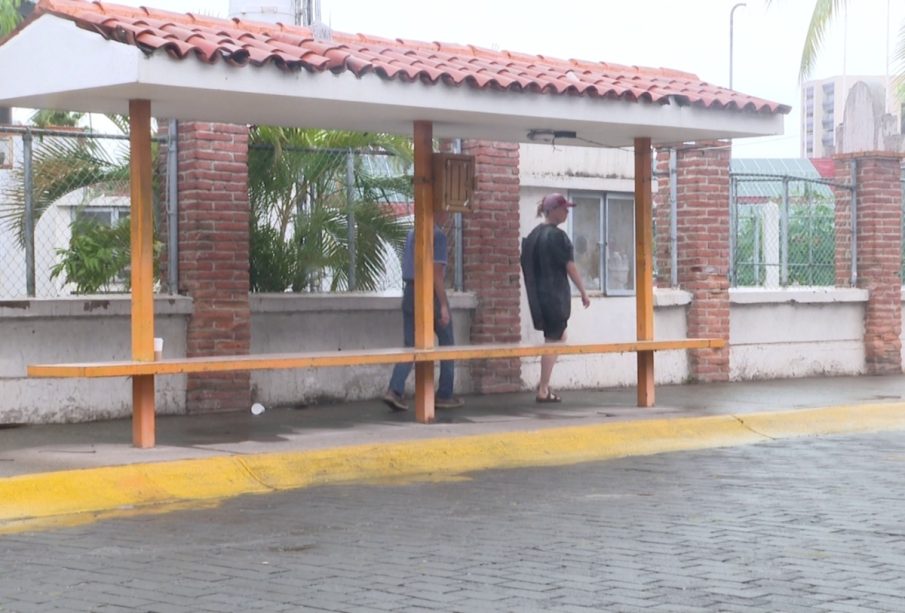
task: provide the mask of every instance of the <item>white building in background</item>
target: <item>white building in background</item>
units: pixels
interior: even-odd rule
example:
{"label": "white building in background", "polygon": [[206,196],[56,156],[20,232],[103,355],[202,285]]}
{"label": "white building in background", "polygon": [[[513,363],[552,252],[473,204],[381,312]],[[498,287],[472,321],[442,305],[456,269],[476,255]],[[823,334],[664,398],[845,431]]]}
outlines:
{"label": "white building in background", "polygon": [[[857,122],[849,112],[849,142],[871,140],[870,133],[893,130],[900,134],[901,103],[896,99],[894,91],[887,91],[885,76],[844,75],[804,82],[801,91],[801,157],[806,158],[828,157],[841,151],[838,132],[845,119],[845,109],[853,90],[861,98],[868,98],[873,101],[868,105],[862,104],[857,114]],[[884,130],[879,130],[886,114],[891,115],[884,121],[890,125]],[[881,138],[877,146],[868,147],[874,149],[885,149]],[[851,130],[863,133],[863,137],[856,137]],[[856,129],[855,123],[860,124]]]}

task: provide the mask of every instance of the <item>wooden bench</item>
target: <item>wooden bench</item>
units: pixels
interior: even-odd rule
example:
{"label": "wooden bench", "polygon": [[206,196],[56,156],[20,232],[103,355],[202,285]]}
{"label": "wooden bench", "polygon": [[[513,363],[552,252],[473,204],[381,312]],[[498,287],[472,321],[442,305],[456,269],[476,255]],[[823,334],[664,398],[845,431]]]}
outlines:
{"label": "wooden bench", "polygon": [[[132,418],[133,444],[140,448],[155,447],[154,377],[159,375],[350,366],[369,364],[390,364],[408,362],[424,364],[445,360],[462,360],[527,357],[556,354],[565,355],[637,352],[640,360],[656,351],[719,348],[725,346],[725,340],[719,339],[689,338],[685,339],[576,344],[503,344],[463,345],[425,349],[401,348],[362,349],[284,354],[265,354],[172,358],[150,361],[133,360],[29,365],[27,371],[29,378],[91,378],[132,377],[133,393],[133,413]],[[433,421],[432,405],[419,405],[416,397],[416,419],[424,423]],[[647,385],[652,386],[652,370]]]}
{"label": "wooden bench", "polygon": [[29,377],[42,378],[97,378],[220,372],[330,367],[411,362],[432,362],[446,360],[463,360],[524,357],[556,354],[561,355],[616,353],[716,348],[726,346],[723,339],[688,338],[672,340],[632,341],[614,343],[564,344],[507,344],[461,345],[428,349],[398,348],[380,349],[362,349],[284,354],[263,354],[177,358],[170,358],[153,361],[113,361],[28,365],[27,372]]}

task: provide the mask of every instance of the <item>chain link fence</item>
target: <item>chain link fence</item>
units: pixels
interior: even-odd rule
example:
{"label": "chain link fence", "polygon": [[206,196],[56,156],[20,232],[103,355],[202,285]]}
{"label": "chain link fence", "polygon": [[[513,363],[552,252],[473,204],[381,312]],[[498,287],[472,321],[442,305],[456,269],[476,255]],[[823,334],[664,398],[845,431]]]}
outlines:
{"label": "chain link fence", "polygon": [[[249,198],[251,209],[251,285],[254,292],[401,292],[401,256],[406,236],[413,223],[412,171],[409,157],[378,148],[285,147],[251,144],[249,151]],[[126,135],[10,127],[0,133],[0,299],[35,297],[52,298],[78,294],[119,293],[129,290],[129,143]],[[155,253],[165,272],[174,272],[178,255],[165,244],[168,235],[166,197],[168,166],[165,156],[167,136],[154,138]],[[456,216],[446,228],[450,244],[448,284],[461,288],[460,268],[461,220]],[[169,284],[157,269],[156,291],[169,291]]]}
{"label": "chain link fence", "polygon": [[834,190],[851,190],[850,186],[833,183],[815,176],[810,177],[733,171],[730,175],[730,235],[731,243],[730,282],[732,286],[771,287],[808,286],[835,286],[837,281],[837,224],[843,223],[850,227],[850,208],[846,209],[841,220],[836,209],[837,204]]}
{"label": "chain link fence", "polygon": [[[251,286],[253,292],[346,292],[399,293],[403,287],[401,259],[407,234],[413,227],[412,167],[410,157],[381,148],[283,147],[253,143],[249,150],[249,193],[251,208]],[[447,283],[460,289],[459,270],[461,223],[452,217],[447,228],[449,259]]]}
{"label": "chain link fence", "polygon": [[[76,129],[71,130],[5,127],[0,129],[0,148],[4,158],[0,166],[0,298],[51,298],[77,294],[114,293],[129,291],[129,219],[130,205],[128,136],[120,134],[102,134]],[[154,164],[155,201],[164,182],[160,164]],[[158,240],[157,250],[165,248]]]}
{"label": "chain link fence", "polygon": [[332,148],[276,147],[265,144],[252,144],[249,150],[249,196],[251,207],[251,285],[254,292],[324,292],[357,291],[380,292],[397,290],[402,288],[400,258],[407,232],[412,226],[411,168],[407,160],[380,149],[357,150]]}

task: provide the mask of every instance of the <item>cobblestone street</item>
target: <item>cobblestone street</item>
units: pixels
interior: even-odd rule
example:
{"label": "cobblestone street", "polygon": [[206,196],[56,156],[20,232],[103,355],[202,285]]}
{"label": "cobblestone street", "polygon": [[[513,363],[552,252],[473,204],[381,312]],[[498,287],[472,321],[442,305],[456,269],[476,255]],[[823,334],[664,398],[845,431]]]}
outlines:
{"label": "cobblestone street", "polygon": [[787,440],[749,446],[631,458],[566,467],[482,472],[464,480],[430,483],[333,486],[233,499],[218,507],[105,521],[79,527],[0,537],[0,610],[5,611],[453,611],[901,611],[905,605],[905,432],[892,432],[857,436]]}

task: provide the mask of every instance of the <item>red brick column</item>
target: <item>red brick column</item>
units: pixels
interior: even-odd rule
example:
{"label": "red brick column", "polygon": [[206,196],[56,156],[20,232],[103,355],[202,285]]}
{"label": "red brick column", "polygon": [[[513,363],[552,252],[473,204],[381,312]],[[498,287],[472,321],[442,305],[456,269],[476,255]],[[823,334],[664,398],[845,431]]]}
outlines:
{"label": "red brick column", "polygon": [[[517,144],[482,141],[464,141],[462,153],[476,156],[477,187],[474,213],[463,215],[463,273],[465,290],[476,293],[478,306],[472,324],[470,342],[475,344],[501,342],[512,343],[521,341],[520,315],[519,208],[519,150]],[[477,393],[486,393],[518,391],[521,387],[520,359],[471,360],[471,376]]]}
{"label": "red brick column", "polygon": [[[834,212],[835,224],[835,282],[838,287],[851,287],[851,234],[852,230],[851,217],[851,190],[833,186],[832,190],[835,198]],[[839,157],[835,161],[835,181],[844,184],[852,183],[851,170],[851,156],[844,159]]]}
{"label": "red brick column", "polygon": [[[729,338],[730,311],[728,270],[730,253],[729,244],[729,170],[731,149],[726,142],[709,142],[680,147],[677,152],[678,230],[678,279],[680,287],[693,295],[687,319],[687,333],[689,337]],[[690,377],[703,382],[725,381],[729,379],[729,346],[722,349],[689,351]]]}
{"label": "red brick column", "polygon": [[[246,354],[250,349],[249,264],[249,205],[247,187],[247,157],[248,135],[246,126],[183,121],[179,125],[179,292],[193,297],[194,312],[187,328],[187,356]],[[188,375],[186,406],[191,413],[248,408],[251,400],[249,372]]]}
{"label": "red brick column", "polygon": [[669,163],[669,149],[656,150],[656,164],[655,168],[657,185],[657,190],[653,195],[655,234],[654,232],[655,250],[654,255],[656,267],[655,286],[664,287],[669,287],[671,280],[671,264],[669,234],[670,220],[669,194],[670,190]]}
{"label": "red brick column", "polygon": [[[900,176],[900,154],[875,151],[843,155],[836,158],[836,177],[840,182],[849,180],[851,175],[851,160],[856,162],[856,209],[857,287],[867,289],[869,293],[865,316],[864,344],[867,370],[869,374],[897,374],[902,372],[901,347],[901,282],[900,271],[902,208]],[[837,232],[837,263],[846,253],[850,254],[848,240],[840,241]]]}

